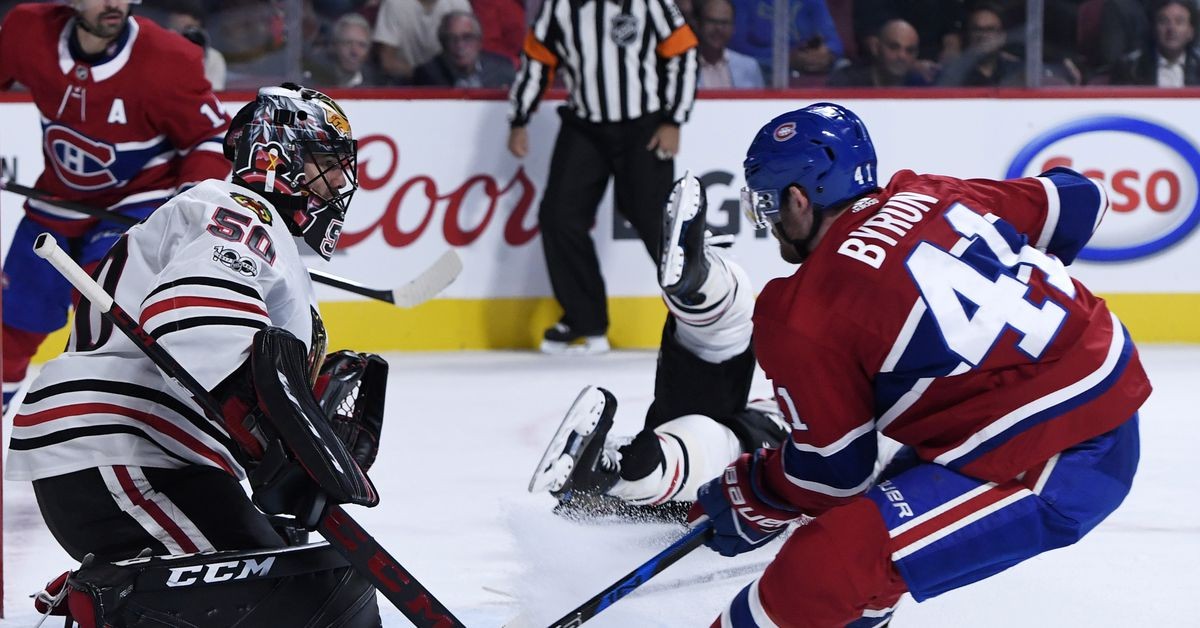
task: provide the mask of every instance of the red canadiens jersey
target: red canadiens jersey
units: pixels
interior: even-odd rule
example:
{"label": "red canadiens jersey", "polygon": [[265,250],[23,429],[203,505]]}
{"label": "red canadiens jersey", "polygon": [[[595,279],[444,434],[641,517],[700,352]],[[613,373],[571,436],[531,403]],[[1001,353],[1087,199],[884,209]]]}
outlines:
{"label": "red canadiens jersey", "polygon": [[[0,30],[0,89],[7,89],[16,81],[28,87],[41,114],[45,167],[35,186],[62,198],[104,207],[157,206],[183,187],[211,178],[225,179],[231,168],[223,156],[221,144],[229,119],[204,76],[201,48],[143,18],[131,17],[123,36],[95,61],[76,61],[69,38],[74,25],[74,10],[61,4],[22,4],[9,11]],[[67,234],[82,231],[88,222],[82,215],[32,200],[26,203],[32,217]]]}
{"label": "red canadiens jersey", "polygon": [[868,489],[876,457],[876,430],[914,449],[920,458],[987,481],[1004,482],[1067,448],[1111,430],[1131,418],[1152,390],[1127,331],[1101,300],[1068,275],[1066,269],[1094,232],[1109,203],[1102,188],[1076,172],[1057,168],[1037,177],[1006,181],[966,180],[900,171],[882,191],[861,199],[834,222],[810,257],[793,276],[772,280],[758,297],[754,318],[754,348],[782,410],[793,423],[792,438],[768,454],[767,488],[813,516]]}

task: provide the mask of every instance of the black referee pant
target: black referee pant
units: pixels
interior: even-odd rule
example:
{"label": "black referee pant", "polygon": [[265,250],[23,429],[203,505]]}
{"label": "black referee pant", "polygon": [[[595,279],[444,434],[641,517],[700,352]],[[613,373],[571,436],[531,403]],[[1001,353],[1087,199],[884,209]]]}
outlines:
{"label": "black referee pant", "polygon": [[584,335],[606,334],[609,323],[606,304],[606,291],[594,244],[589,233],[595,222],[598,206],[610,178],[614,179],[615,209],[633,225],[652,260],[657,264],[661,244],[662,212],[673,182],[674,160],[660,160],[646,146],[663,119],[657,112],[628,122],[594,123],[580,119],[565,106],[558,109],[562,122],[554,149],[547,183],[538,214],[545,256],[553,293],[565,312],[561,321],[574,331]]}

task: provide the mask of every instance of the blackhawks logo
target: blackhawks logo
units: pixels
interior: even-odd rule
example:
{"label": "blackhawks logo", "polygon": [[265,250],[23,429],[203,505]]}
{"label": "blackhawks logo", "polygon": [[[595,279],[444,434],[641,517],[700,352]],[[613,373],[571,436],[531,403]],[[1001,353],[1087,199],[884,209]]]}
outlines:
{"label": "blackhawks logo", "polygon": [[266,205],[250,197],[237,193],[230,193],[231,198],[240,205],[254,213],[260,220],[263,224],[271,225],[273,220],[272,214]]}

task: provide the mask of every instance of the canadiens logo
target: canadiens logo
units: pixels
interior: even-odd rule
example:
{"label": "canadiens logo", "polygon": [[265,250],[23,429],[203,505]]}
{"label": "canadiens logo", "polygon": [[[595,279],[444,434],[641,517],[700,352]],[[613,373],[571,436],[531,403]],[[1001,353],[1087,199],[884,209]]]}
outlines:
{"label": "canadiens logo", "polygon": [[82,190],[95,190],[112,186],[120,181],[110,169],[116,163],[117,153],[113,146],[90,139],[71,129],[60,125],[50,125],[45,128],[44,137],[44,151],[50,156],[52,165],[61,180],[73,189]]}
{"label": "canadiens logo", "polygon": [[263,224],[271,225],[273,221],[273,217],[266,205],[254,199],[239,193],[230,193],[231,198],[240,205],[254,213],[260,220]]}
{"label": "canadiens logo", "polygon": [[775,128],[773,134],[774,140],[781,142],[789,140],[796,135],[796,124],[793,122],[787,122]]}

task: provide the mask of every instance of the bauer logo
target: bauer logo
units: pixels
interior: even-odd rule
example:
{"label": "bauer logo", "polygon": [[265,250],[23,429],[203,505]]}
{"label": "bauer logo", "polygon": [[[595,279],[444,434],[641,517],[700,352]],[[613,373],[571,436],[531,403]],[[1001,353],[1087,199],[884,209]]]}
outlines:
{"label": "bauer logo", "polygon": [[1058,166],[1068,167],[1100,182],[1107,190],[1111,206],[1101,225],[1078,258],[1095,261],[1121,261],[1149,256],[1185,239],[1200,223],[1200,154],[1191,140],[1164,126],[1144,120],[1119,116],[1103,116],[1077,120],[1049,130],[1033,140],[1014,158],[1006,174],[1008,178],[1031,176]]}

